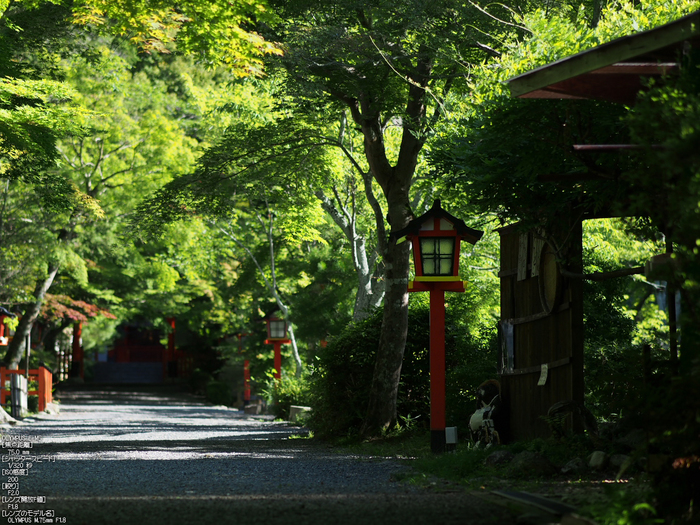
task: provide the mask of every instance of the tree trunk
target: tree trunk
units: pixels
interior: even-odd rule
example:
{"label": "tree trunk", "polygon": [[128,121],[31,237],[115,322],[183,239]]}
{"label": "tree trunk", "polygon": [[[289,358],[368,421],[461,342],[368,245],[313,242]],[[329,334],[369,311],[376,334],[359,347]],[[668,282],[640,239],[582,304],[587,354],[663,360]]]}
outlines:
{"label": "tree trunk", "polygon": [[283,319],[287,320],[288,333],[291,341],[293,357],[295,362],[295,377],[300,379],[303,369],[303,364],[299,354],[296,340],[291,320],[289,314],[288,307],[281,301],[281,297],[274,290],[273,294],[282,314]]}
{"label": "tree trunk", "polygon": [[385,272],[386,286],[382,327],[370,392],[368,409],[362,430],[363,435],[376,435],[383,429],[389,428],[395,423],[397,415],[396,411],[398,390],[404,351],[408,328],[408,296],[409,256],[408,243],[399,244],[391,243],[388,248],[389,252],[385,258],[386,268]]}
{"label": "tree trunk", "polygon": [[[426,108],[426,87],[431,76],[432,64],[428,50],[421,48],[418,54],[419,58],[411,75],[403,126],[402,138],[396,164],[392,166],[387,156],[381,110],[370,93],[364,93],[357,99],[346,98],[353,120],[360,128],[364,138],[365,156],[369,166],[369,172],[382,189],[388,208],[387,219],[393,232],[403,229],[413,217],[410,203],[409,192],[418,161],[418,156],[424,144]],[[369,396],[368,411],[361,431],[364,436],[376,435],[383,429],[389,428],[396,420],[397,396],[407,333],[408,309],[409,243],[396,244],[396,239],[386,240],[381,213],[377,202],[368,194],[377,219],[378,244],[384,257],[385,283],[384,310],[380,339]]]}
{"label": "tree trunk", "polygon": [[[383,320],[370,392],[367,414],[360,433],[366,436],[376,435],[393,425],[397,420],[396,405],[403,358],[408,329],[408,285],[410,265],[409,258],[409,243],[396,244],[396,239],[391,238],[384,248],[385,287]],[[392,183],[385,192],[388,208],[388,220],[394,232],[403,229],[413,217],[409,202],[410,178],[415,170],[401,171],[394,169]]]}
{"label": "tree trunk", "polygon": [[337,198],[335,202],[325,195],[322,190],[317,190],[315,194],[321,202],[322,207],[330,216],[343,233],[350,244],[353,263],[358,281],[358,285],[353,312],[353,319],[356,323],[366,318],[372,310],[380,306],[384,296],[384,282],[378,279],[377,270],[375,266],[375,256],[368,256],[366,238],[357,232],[357,223],[354,209],[352,210],[345,209]]}
{"label": "tree trunk", "polygon": [[[384,298],[384,283],[377,278],[376,272],[367,265],[367,271],[357,271],[358,283],[358,287],[353,312],[353,320],[356,322],[361,321],[368,317],[370,313],[381,305]],[[362,249],[365,249],[363,244]],[[366,260],[366,253],[364,257]]]}
{"label": "tree trunk", "polygon": [[35,301],[29,305],[19,322],[13,338],[4,357],[5,362],[10,369],[17,369],[25,351],[25,342],[30,333],[34,323],[38,316],[46,294],[50,287],[59,269],[59,263],[50,263],[48,275],[44,280],[37,282],[34,294]]}

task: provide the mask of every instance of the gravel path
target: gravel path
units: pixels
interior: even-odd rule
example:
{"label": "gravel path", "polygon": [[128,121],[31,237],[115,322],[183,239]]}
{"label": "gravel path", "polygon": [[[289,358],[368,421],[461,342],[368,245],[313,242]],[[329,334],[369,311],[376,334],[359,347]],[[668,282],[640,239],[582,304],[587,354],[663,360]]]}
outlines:
{"label": "gravel path", "polygon": [[[515,523],[519,520],[507,507],[461,491],[437,492],[411,487],[391,480],[395,474],[408,467],[407,462],[340,454],[310,439],[292,439],[300,429],[260,417],[248,416],[235,409],[207,406],[191,396],[155,389],[101,391],[94,389],[62,392],[60,415],[41,415],[23,425],[3,430],[4,442],[13,437],[29,436],[34,443],[28,454],[37,458],[26,476],[18,476],[20,496],[45,496],[46,503],[19,503],[20,510],[54,510],[53,523],[84,524],[195,524],[214,523],[267,524],[323,523],[332,525],[374,523],[407,525],[413,523],[466,524]],[[8,451],[3,448],[3,469],[10,467],[6,455]],[[13,510],[12,504],[3,502],[2,510]],[[0,522],[12,523],[10,513]],[[10,479],[3,471],[3,484]]]}

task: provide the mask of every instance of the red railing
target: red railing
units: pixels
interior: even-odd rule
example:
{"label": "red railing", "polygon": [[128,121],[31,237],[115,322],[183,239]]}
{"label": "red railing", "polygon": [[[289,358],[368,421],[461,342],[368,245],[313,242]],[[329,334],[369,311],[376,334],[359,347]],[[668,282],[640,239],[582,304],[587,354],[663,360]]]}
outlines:
{"label": "red railing", "polygon": [[[41,366],[37,369],[29,369],[29,381],[35,380],[38,384],[37,390],[29,390],[28,395],[38,395],[38,409],[40,412],[45,410],[48,403],[52,403],[52,396],[53,378],[52,373],[46,368]],[[10,370],[0,366],[0,405],[4,406],[7,398],[10,394],[10,375],[15,374],[24,375],[26,370]]]}

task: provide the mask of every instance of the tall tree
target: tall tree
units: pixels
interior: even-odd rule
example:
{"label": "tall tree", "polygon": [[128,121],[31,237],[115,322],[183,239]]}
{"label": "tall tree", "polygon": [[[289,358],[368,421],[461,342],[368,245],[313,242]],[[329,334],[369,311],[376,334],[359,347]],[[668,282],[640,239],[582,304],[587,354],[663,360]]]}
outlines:
{"label": "tall tree", "polygon": [[[115,92],[138,91],[139,86],[147,88],[143,78],[131,78],[132,84],[124,84],[125,68],[109,50],[94,47],[95,39],[75,28],[74,22],[93,31],[99,27],[104,35],[126,36],[143,51],[173,51],[177,46],[181,51],[198,54],[211,65],[224,64],[238,76],[259,74],[260,56],[280,52],[253,32],[253,24],[269,22],[274,18],[260,2],[250,3],[244,0],[232,2],[107,2],[88,0],[84,2],[22,1],[0,3],[0,48],[3,52],[0,67],[4,77],[0,85],[0,178],[31,184],[43,199],[43,205],[67,211],[66,221],[56,235],[62,251],[72,251],[77,227],[91,220],[88,216],[102,213],[96,199],[105,199],[105,192],[126,185],[137,177],[143,190],[150,169],[164,173],[174,166],[187,166],[190,160],[181,158],[192,148],[169,138],[173,129],[182,128],[172,120],[184,115],[170,115],[164,119],[154,99],[150,107],[111,108],[104,114],[122,122],[90,118],[90,114],[72,101],[77,95],[64,81],[63,57],[84,57],[103,74],[108,60],[112,59],[115,77],[98,79],[74,74],[70,80],[82,90],[84,103],[105,111],[104,99],[116,100]],[[61,257],[54,254],[37,282],[6,358],[13,367],[17,364],[24,338],[37,316],[44,297],[61,267]],[[72,137],[72,147],[57,148],[59,140],[67,135]],[[97,101],[100,82],[115,82],[102,91],[103,100]],[[55,169],[62,159],[68,169]],[[102,130],[88,134],[87,127]],[[122,205],[128,192],[121,192]],[[152,162],[154,156],[160,156],[159,162]],[[72,53],[78,47],[83,53]]]}
{"label": "tall tree", "polygon": [[347,239],[357,281],[353,314],[353,321],[360,321],[369,316],[371,312],[382,304],[384,296],[385,284],[381,278],[383,270],[376,244],[370,237],[366,223],[362,218],[362,210],[371,211],[366,205],[357,184],[357,178],[354,173],[348,173],[344,180],[335,180],[329,183],[327,190],[319,186],[313,189],[314,193],[320,201],[323,208]]}
{"label": "tall tree", "polygon": [[[0,85],[0,104],[3,109],[0,120],[0,176],[7,184],[17,182],[28,185],[41,199],[40,207],[54,212],[57,217],[63,218],[78,209],[91,212],[97,209],[90,198],[80,192],[71,181],[51,171],[58,157],[56,146],[58,140],[69,134],[81,134],[85,132],[88,113],[72,103],[76,93],[68,86],[56,80],[56,71],[51,60],[38,60],[37,54],[50,55],[42,58],[56,58],[57,54],[45,53],[40,49],[36,55],[33,48],[38,34],[38,26],[47,21],[42,15],[32,20],[22,5],[14,4],[0,12],[0,47],[3,51],[0,68],[4,76]],[[20,359],[24,342],[40,311],[42,302],[58,271],[63,254],[68,253],[60,247],[69,236],[68,232],[61,230],[51,243],[58,251],[48,250],[42,259],[45,264],[35,275],[36,283],[28,298],[29,305],[16,329],[16,335],[9,347],[6,359],[11,367],[16,367]],[[58,17],[47,28],[44,36],[51,43],[59,42],[67,35],[66,10],[48,8]],[[8,217],[2,225],[12,227],[13,217]],[[16,194],[26,196],[26,191],[21,190]],[[56,217],[47,222],[56,225]],[[65,50],[64,46],[57,44],[57,49]]]}
{"label": "tall tree", "polygon": [[[375,215],[378,247],[383,261],[385,290],[383,321],[364,432],[372,435],[392,424],[396,417],[396,397],[407,330],[409,259],[407,246],[390,239],[389,232],[403,228],[413,217],[410,192],[420,157],[437,121],[445,115],[445,103],[453,86],[465,82],[468,64],[480,61],[493,52],[498,42],[489,33],[499,27],[498,18],[509,16],[506,8],[490,14],[474,3],[463,6],[448,2],[307,2],[272,2],[284,20],[277,37],[284,45],[285,55],[278,63],[287,70],[289,95],[292,102],[317,119],[324,114],[335,116],[346,111],[363,141],[362,162],[355,162],[366,180],[367,195]],[[374,198],[371,184],[377,185],[382,198]]]}
{"label": "tall tree", "polygon": [[[278,237],[275,226],[276,219],[275,214],[268,201],[260,202],[260,209],[245,210],[239,210],[245,213],[237,213],[236,221],[231,218],[227,221],[211,222],[213,226],[235,243],[238,248],[244,251],[255,266],[264,284],[268,295],[273,299],[287,324],[296,367],[295,377],[301,377],[303,365],[299,352],[294,330],[294,319],[290,311],[288,302],[282,295],[279,285],[280,281],[277,266],[277,252],[276,241]],[[255,249],[250,242],[250,235],[254,230],[259,230],[266,242],[269,260],[267,257],[269,272],[264,268],[263,263],[254,253]],[[305,235],[309,241],[318,234],[309,236],[308,230]],[[253,215],[245,222],[244,215]],[[241,235],[249,238],[242,240]],[[242,228],[241,223],[247,223]]]}
{"label": "tall tree", "polygon": [[[70,207],[62,214],[54,214],[50,222],[42,221],[44,235],[53,231],[54,242],[44,245],[50,269],[37,281],[30,304],[17,329],[18,334],[28,332],[41,308],[44,295],[60,270],[65,275],[72,274],[65,254],[70,254],[73,262],[81,260],[83,275],[67,290],[64,282],[62,292],[71,294],[75,299],[116,301],[114,294],[93,285],[87,279],[87,267],[124,251],[119,245],[125,242],[115,237],[139,200],[192,164],[199,141],[206,139],[206,133],[194,127],[202,124],[209,97],[216,93],[216,89],[198,92],[186,60],[140,60],[132,45],[86,36],[84,41],[89,42],[88,52],[65,59],[63,72],[67,83],[74,87],[73,99],[94,116],[80,134],[72,132],[52,145],[53,163],[45,165],[43,172],[57,180],[65,181],[76,195],[69,203]],[[163,276],[177,272],[153,261],[141,258],[142,269],[136,272],[142,275],[155,271]],[[14,366],[22,356],[24,337],[16,337],[9,347],[5,359]],[[36,212],[46,215],[46,203]]]}
{"label": "tall tree", "polygon": [[[490,29],[505,28],[499,18],[510,16],[507,8],[491,14],[476,4],[456,6],[450,1],[323,2],[316,1],[270,2],[283,21],[265,35],[268,40],[280,42],[285,55],[270,63],[269,72],[279,66],[285,92],[279,99],[280,118],[262,132],[268,135],[257,140],[255,150],[245,147],[250,134],[241,129],[233,130],[203,156],[195,173],[169,189],[181,196],[170,198],[164,193],[151,211],[161,217],[173,214],[172,205],[200,204],[214,200],[224,205],[240,186],[271,183],[304,189],[299,177],[323,179],[328,169],[327,150],[334,148],[341,150],[358,172],[374,216],[377,246],[384,275],[384,318],[365,430],[370,435],[392,424],[396,416],[396,397],[407,330],[409,260],[407,245],[389,240],[389,231],[403,228],[413,217],[410,192],[420,158],[438,120],[446,114],[445,101],[454,85],[467,82],[468,65],[494,53],[498,40],[489,34]],[[361,150],[348,148],[349,133],[343,133],[343,115],[348,114],[353,132],[361,135]],[[340,121],[342,126],[336,135],[328,132]],[[320,196],[326,206],[330,201]]]}

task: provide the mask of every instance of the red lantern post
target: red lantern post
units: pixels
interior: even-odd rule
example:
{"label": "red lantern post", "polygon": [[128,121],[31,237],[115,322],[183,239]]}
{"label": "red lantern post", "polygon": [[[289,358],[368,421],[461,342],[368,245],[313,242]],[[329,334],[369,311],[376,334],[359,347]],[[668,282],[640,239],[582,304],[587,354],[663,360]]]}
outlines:
{"label": "red lantern post", "polygon": [[0,346],[7,346],[11,342],[13,333],[5,323],[5,320],[9,318],[15,318],[17,315],[12,313],[5,308],[0,306]]}
{"label": "red lantern post", "polygon": [[465,240],[474,245],[482,236],[483,232],[470,228],[461,220],[454,217],[442,209],[438,199],[427,213],[413,220],[403,229],[393,234],[401,242],[404,238],[411,241],[414,255],[415,279],[409,283],[409,292],[430,291],[430,352],[431,450],[436,453],[444,452],[446,446],[445,343],[445,291],[464,292],[464,284],[458,275],[459,263],[460,241]]}
{"label": "red lantern post", "polygon": [[[250,360],[245,358],[244,363],[243,373],[244,383],[243,395],[244,401],[244,405],[246,405],[250,402],[251,396],[251,387],[250,382],[251,378],[250,371]],[[252,334],[248,333],[239,333],[237,334],[239,350],[239,354],[244,354],[243,343],[243,339]]]}
{"label": "red lantern post", "polygon": [[76,322],[73,328],[72,351],[72,366],[70,376],[73,377],[78,377],[84,380],[84,354],[82,346],[82,322]]}
{"label": "red lantern post", "polygon": [[176,348],[175,344],[176,328],[176,317],[166,317],[165,320],[170,329],[168,333],[167,346],[162,354],[163,374],[163,381],[167,381],[170,378],[177,377],[178,373],[182,373],[177,369],[178,365],[176,358]]}
{"label": "red lantern post", "polygon": [[10,332],[7,329],[4,320],[10,316],[4,313],[0,313],[0,346],[6,346],[9,344],[9,340],[6,334],[5,335],[6,329],[8,333]]}
{"label": "red lantern post", "polygon": [[274,345],[274,355],[275,377],[277,381],[281,380],[281,345],[291,343],[291,340],[287,338],[287,326],[286,321],[275,317],[266,318],[267,325],[268,337],[265,341],[265,344],[270,344]]}

